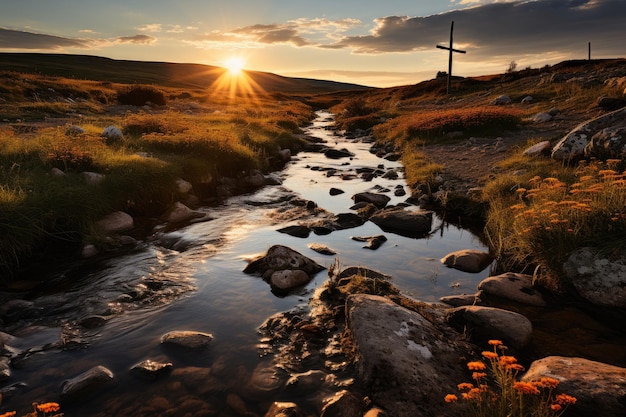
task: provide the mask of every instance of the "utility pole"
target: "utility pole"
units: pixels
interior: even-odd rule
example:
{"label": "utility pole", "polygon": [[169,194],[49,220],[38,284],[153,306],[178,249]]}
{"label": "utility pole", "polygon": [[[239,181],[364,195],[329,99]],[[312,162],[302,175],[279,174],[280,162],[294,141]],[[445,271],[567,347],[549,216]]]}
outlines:
{"label": "utility pole", "polygon": [[466,51],[455,49],[453,47],[453,37],[454,21],[451,22],[450,37],[449,46],[447,47],[439,45],[436,46],[437,48],[447,50],[449,51],[449,59],[447,79],[447,94],[450,94],[451,85],[452,69],[453,52],[465,54]]}
{"label": "utility pole", "polygon": [[591,42],[588,42],[588,61],[590,64],[591,60]]}

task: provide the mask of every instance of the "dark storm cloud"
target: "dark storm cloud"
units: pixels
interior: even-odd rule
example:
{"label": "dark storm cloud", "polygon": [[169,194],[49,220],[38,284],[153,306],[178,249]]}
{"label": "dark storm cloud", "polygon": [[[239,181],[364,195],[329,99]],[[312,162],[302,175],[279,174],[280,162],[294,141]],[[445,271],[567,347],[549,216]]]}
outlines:
{"label": "dark storm cloud", "polygon": [[569,53],[585,49],[588,42],[593,42],[595,51],[621,56],[624,50],[623,46],[626,35],[626,0],[538,0],[488,4],[425,17],[409,17],[389,16],[375,20],[376,26],[368,36],[347,36],[332,44],[323,47],[336,49],[343,48],[353,49],[356,53],[375,54],[394,52],[408,52],[432,49],[436,44],[447,43],[451,21],[455,22],[455,42],[468,50],[474,57],[555,52]]}
{"label": "dark storm cloud", "polygon": [[88,42],[78,39],[73,39],[43,34],[0,28],[0,48],[5,49],[60,49],[68,47],[77,48],[89,48]]}

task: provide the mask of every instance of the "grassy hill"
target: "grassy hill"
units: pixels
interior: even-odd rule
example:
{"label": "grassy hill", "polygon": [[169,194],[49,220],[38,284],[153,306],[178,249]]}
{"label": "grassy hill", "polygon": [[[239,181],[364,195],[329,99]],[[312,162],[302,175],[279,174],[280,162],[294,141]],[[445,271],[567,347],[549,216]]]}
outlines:
{"label": "grassy hill", "polygon": [[[0,70],[39,74],[53,76],[128,84],[151,84],[179,88],[205,88],[216,82],[227,70],[221,67],[198,64],[117,60],[102,57],[81,55],[24,53],[0,53]],[[245,71],[252,83],[261,87],[265,92],[272,93],[280,92],[290,94],[321,93],[348,90],[367,90],[371,87],[353,84],[302,78],[289,78],[266,72],[252,71]]]}

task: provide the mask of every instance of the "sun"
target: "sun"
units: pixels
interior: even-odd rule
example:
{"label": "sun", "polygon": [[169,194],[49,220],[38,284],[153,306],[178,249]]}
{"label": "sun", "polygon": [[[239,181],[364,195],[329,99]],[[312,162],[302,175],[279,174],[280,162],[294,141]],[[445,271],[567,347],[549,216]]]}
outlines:
{"label": "sun", "polygon": [[225,66],[230,74],[233,75],[239,75],[243,69],[245,65],[245,60],[241,57],[229,57],[225,62]]}

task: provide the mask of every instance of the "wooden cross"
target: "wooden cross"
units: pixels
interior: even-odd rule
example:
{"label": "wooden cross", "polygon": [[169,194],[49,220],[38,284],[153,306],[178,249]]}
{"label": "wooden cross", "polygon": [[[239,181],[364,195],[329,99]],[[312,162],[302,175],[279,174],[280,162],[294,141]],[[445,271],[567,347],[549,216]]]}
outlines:
{"label": "wooden cross", "polygon": [[453,52],[462,53],[465,55],[466,51],[455,49],[453,47],[453,36],[454,20],[451,23],[449,47],[439,45],[435,46],[440,49],[449,50],[449,61],[447,79],[447,94],[450,94],[451,82],[452,70],[452,66]]}

